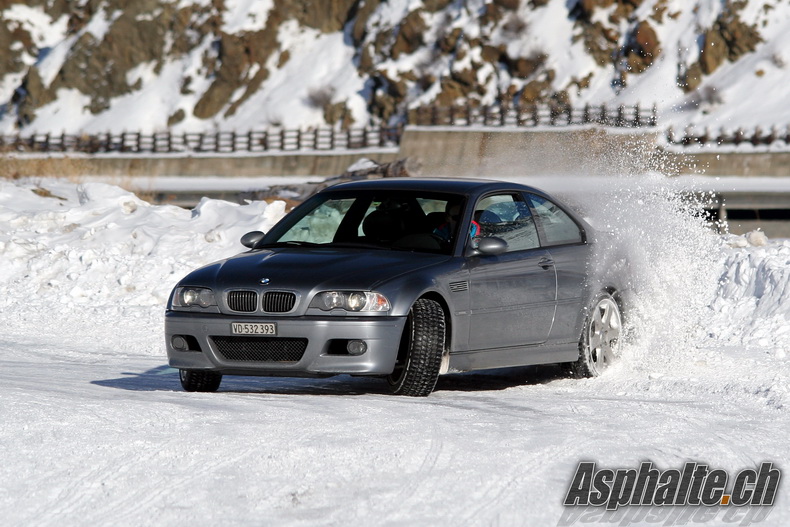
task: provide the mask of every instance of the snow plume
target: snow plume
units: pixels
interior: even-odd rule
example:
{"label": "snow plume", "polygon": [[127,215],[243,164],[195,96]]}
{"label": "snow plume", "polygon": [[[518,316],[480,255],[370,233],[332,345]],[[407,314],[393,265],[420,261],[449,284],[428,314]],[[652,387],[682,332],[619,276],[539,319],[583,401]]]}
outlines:
{"label": "snow plume", "polygon": [[[612,179],[609,184],[594,194],[596,206],[589,209],[589,219],[593,225],[608,233],[597,247],[594,263],[607,272],[613,267],[619,272],[627,273],[627,285],[631,293],[625,314],[631,333],[624,350],[623,366],[653,371],[680,368],[693,359],[695,345],[717,288],[722,262],[722,240],[706,223],[703,215],[704,203],[674,188],[662,174],[652,173]],[[626,264],[619,267],[616,258],[622,258]]]}
{"label": "snow plume", "polygon": [[[630,370],[647,368],[651,371],[678,368],[691,361],[704,319],[710,312],[709,305],[715,295],[722,268],[722,237],[716,234],[704,218],[707,195],[682,186],[676,179],[665,175],[677,173],[676,167],[646,137],[597,135],[577,144],[559,142],[547,148],[542,171],[550,176],[511,178],[549,191],[581,211],[587,220],[602,234],[592,262],[602,274],[619,274],[631,292],[626,314],[630,332],[621,366]],[[566,169],[570,158],[577,165],[572,174]],[[521,154],[515,150],[512,155],[517,159]]]}

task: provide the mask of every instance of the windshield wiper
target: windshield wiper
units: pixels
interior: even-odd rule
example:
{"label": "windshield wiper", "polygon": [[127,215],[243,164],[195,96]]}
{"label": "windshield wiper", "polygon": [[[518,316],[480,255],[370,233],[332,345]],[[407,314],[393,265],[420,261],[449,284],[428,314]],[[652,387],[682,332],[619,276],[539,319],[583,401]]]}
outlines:
{"label": "windshield wiper", "polygon": [[311,242],[304,241],[290,240],[286,241],[276,242],[258,245],[254,248],[259,249],[268,248],[287,247],[311,247],[325,245]]}
{"label": "windshield wiper", "polygon": [[325,247],[336,248],[364,248],[369,249],[386,250],[390,248],[388,247],[369,243],[355,242],[332,242],[324,245]]}

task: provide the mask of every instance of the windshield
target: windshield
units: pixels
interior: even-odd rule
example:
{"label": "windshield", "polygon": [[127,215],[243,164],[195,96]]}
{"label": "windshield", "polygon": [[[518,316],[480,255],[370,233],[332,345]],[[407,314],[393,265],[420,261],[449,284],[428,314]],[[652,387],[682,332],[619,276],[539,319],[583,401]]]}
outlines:
{"label": "windshield", "polygon": [[331,247],[358,247],[389,250],[405,250],[449,254],[458,229],[458,223],[464,202],[464,196],[415,191],[363,191],[355,192],[319,194],[289,215],[269,233],[258,247],[312,245]]}

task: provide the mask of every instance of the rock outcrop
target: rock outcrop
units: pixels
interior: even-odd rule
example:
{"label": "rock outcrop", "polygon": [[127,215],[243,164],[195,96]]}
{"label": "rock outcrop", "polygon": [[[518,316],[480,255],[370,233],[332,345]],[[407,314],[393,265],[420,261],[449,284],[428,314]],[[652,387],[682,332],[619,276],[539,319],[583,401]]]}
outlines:
{"label": "rock outcrop", "polygon": [[[411,109],[424,104],[526,104],[569,101],[582,96],[598,77],[609,76],[613,96],[635,76],[643,74],[664,55],[661,26],[680,15],[667,0],[493,0],[475,8],[449,0],[424,0],[418,3],[395,0],[274,0],[268,12],[233,13],[241,4],[226,5],[226,1],[118,0],[0,0],[0,13],[17,5],[42,11],[64,34],[59,46],[69,46],[56,70],[43,68],[49,49],[39,49],[41,39],[24,22],[0,17],[0,80],[16,84],[0,99],[0,115],[14,113],[18,128],[31,127],[40,108],[56,100],[61,90],[75,90],[87,97],[86,110],[98,115],[110,108],[114,99],[140,91],[146,79],[161,74],[168,65],[183,63],[177,89],[186,101],[172,107],[161,117],[160,127],[205,122],[208,127],[236,115],[248,100],[263,89],[273,72],[288,65],[294,51],[280,33],[286,27],[327,34],[341,32],[354,53],[354,66],[366,85],[359,93],[307,98],[307,103],[320,111],[325,123],[349,126],[359,121],[395,122],[403,119]],[[694,90],[726,61],[734,61],[757,48],[762,39],[756,26],[745,23],[738,16],[746,2],[730,1],[722,6],[712,27],[698,29],[699,51],[688,62],[678,61],[676,81],[686,91]],[[591,56],[595,69],[557,77],[557,63],[567,59],[540,47],[539,28],[531,22],[551,8],[555,18],[559,5],[574,33],[567,35],[567,45]],[[227,17],[245,19],[244,24],[230,23]],[[364,105],[357,103],[353,97],[365,97]],[[277,123],[261,122],[262,128]]]}

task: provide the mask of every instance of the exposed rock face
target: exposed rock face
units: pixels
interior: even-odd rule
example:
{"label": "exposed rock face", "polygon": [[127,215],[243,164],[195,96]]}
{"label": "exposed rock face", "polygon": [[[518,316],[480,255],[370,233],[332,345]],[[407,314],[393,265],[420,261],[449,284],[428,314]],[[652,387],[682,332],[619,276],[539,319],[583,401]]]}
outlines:
{"label": "exposed rock face", "polygon": [[[37,36],[21,23],[0,17],[0,80],[12,79],[14,90],[6,90],[0,112],[14,113],[20,128],[35,122],[37,110],[55,99],[61,89],[77,90],[88,97],[87,110],[97,115],[110,107],[114,99],[144,89],[143,80],[180,61],[191,64],[175,82],[175,92],[187,100],[167,109],[158,127],[205,121],[206,127],[241,112],[242,105],[263,88],[273,72],[288,65],[296,51],[278,37],[285,24],[311,34],[343,32],[345,44],[353,49],[355,67],[365,86],[358,94],[315,98],[311,103],[325,122],[348,126],[354,122],[351,110],[366,109],[365,120],[399,122],[411,109],[424,104],[504,104],[565,103],[583,95],[603,74],[614,88],[649,69],[662,54],[661,24],[694,7],[664,0],[561,0],[491,0],[472,10],[467,3],[450,0],[425,0],[411,3],[403,0],[273,0],[273,8],[242,25],[228,24],[228,14],[241,4],[217,0],[81,0],[0,0],[0,11],[19,3],[42,11],[58,26],[69,48],[57,70],[44,70],[40,63],[49,50],[37,48]],[[731,1],[717,7],[721,13],[711,27],[699,29],[700,51],[691,65],[678,61],[678,84],[691,91],[726,61],[733,61],[756,49],[762,39],[757,29],[738,18],[744,2]],[[569,47],[582,48],[594,61],[595,69],[555,78],[558,58],[541,48],[531,14],[561,6],[574,27],[568,38]],[[364,97],[364,105],[351,97]],[[235,11],[230,18],[245,17]]]}
{"label": "exposed rock face", "polygon": [[24,64],[21,59],[21,51],[18,49],[14,49],[14,43],[19,42],[19,36],[15,35],[15,31],[10,29],[4,25],[0,23],[0,49],[4,50],[0,58],[0,77],[4,76],[9,73],[14,73],[19,72],[24,68]]}
{"label": "exposed rock face", "polygon": [[635,73],[640,73],[644,71],[651,65],[661,52],[660,44],[655,31],[647,21],[642,21],[636,27],[631,36],[629,45],[625,48],[626,58],[630,72]]}
{"label": "exposed rock face", "polygon": [[422,16],[421,10],[410,12],[400,25],[393,47],[392,45],[391,54],[392,58],[396,59],[402,54],[409,54],[414,53],[417,49],[425,44],[424,37],[424,33],[427,28]]}
{"label": "exposed rock face", "polygon": [[[576,22],[582,33],[575,38],[581,38],[590,54],[600,66],[613,66],[615,73],[614,85],[625,85],[628,74],[640,74],[651,66],[661,52],[661,46],[656,31],[647,20],[634,20],[634,10],[641,5],[642,0],[580,0],[571,10],[571,14],[576,17]],[[602,22],[599,17],[594,17],[597,11],[605,8],[610,13],[606,23]],[[627,23],[629,30],[624,36],[619,34],[619,28]]]}
{"label": "exposed rock face", "polygon": [[349,17],[353,7],[357,4],[359,0],[289,0],[282,2],[277,2],[277,8],[282,14],[284,19],[294,18],[305,26],[317,29],[325,33],[342,30]]}
{"label": "exposed rock face", "polygon": [[726,42],[719,31],[711,29],[705,32],[703,39],[703,45],[699,57],[699,63],[702,73],[707,74],[713,73],[728,57],[728,51]]}
{"label": "exposed rock face", "polygon": [[617,51],[617,43],[620,36],[613,30],[606,27],[599,22],[594,22],[593,24],[583,24],[581,37],[588,52],[595,60],[599,66],[611,64]]}
{"label": "exposed rock face", "polygon": [[727,46],[728,58],[731,61],[735,61],[743,55],[749,52],[754,52],[758,44],[763,41],[756,27],[748,25],[741,21],[738,15],[738,11],[733,3],[732,9],[727,9],[714,25],[714,29],[720,33]]}
{"label": "exposed rock face", "polygon": [[127,76],[133,68],[145,62],[156,62],[162,59],[161,51],[164,46],[165,31],[162,25],[155,20],[136,20],[132,13],[125,13],[116,19],[103,39],[99,41],[90,33],[83,33],[74,45],[70,59],[66,61],[54,81],[50,91],[55,92],[60,88],[74,88],[91,97],[90,111],[96,114],[108,108],[112,97],[128,93],[133,90],[133,86],[129,84]]}
{"label": "exposed rock face", "polygon": [[755,51],[759,43],[763,41],[756,27],[744,23],[739,17],[738,12],[746,5],[741,2],[729,2],[712,27],[703,33],[703,44],[700,50],[698,62],[690,67],[685,77],[679,79],[679,84],[688,92],[695,90],[701,82],[701,75],[697,75],[697,71],[704,75],[710,75],[726,61],[735,61],[747,53]]}

